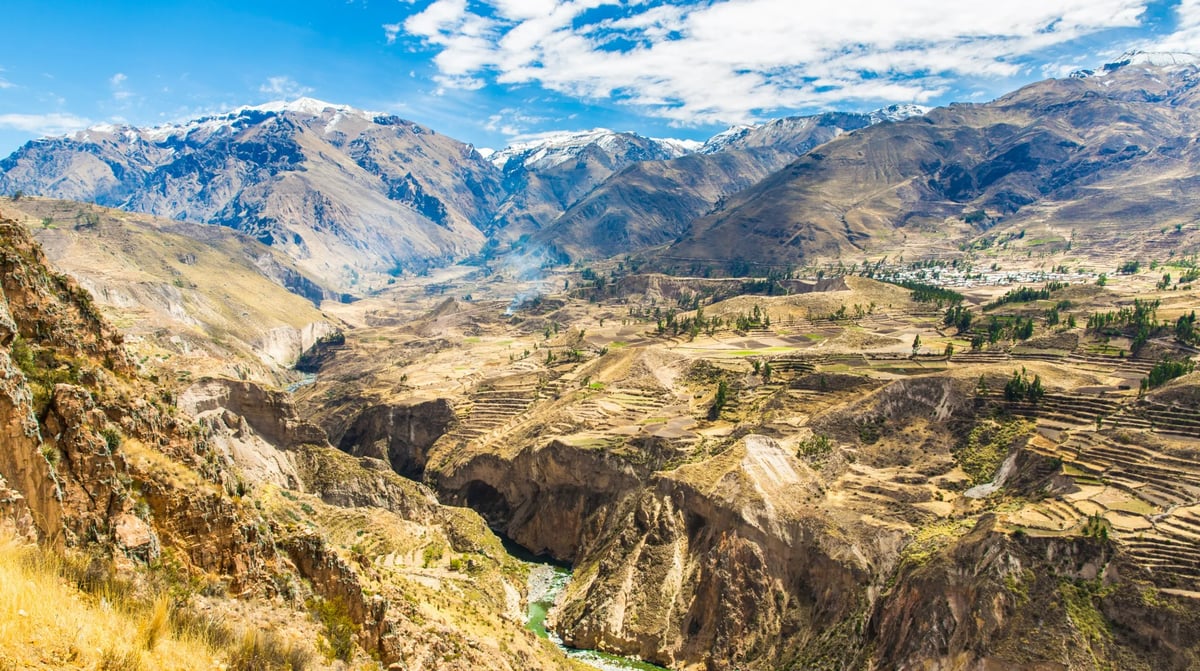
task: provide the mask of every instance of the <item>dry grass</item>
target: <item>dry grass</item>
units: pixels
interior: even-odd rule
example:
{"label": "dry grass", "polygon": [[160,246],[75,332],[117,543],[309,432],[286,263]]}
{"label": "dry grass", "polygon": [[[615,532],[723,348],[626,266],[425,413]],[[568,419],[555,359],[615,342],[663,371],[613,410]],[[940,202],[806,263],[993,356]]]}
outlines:
{"label": "dry grass", "polygon": [[20,543],[5,535],[0,538],[0,668],[25,669],[63,668],[128,670],[149,669],[211,669],[214,662],[214,654],[197,640],[168,633],[169,602],[164,599],[146,608],[123,603],[120,590],[100,590],[95,594],[89,594],[64,577],[62,559],[37,548]]}
{"label": "dry grass", "polygon": [[176,608],[168,591],[155,588],[148,597],[128,582],[115,578],[96,562],[82,557],[64,557],[15,540],[0,530],[0,671],[35,669],[92,669],[103,671],[179,670],[224,668],[302,671],[310,666],[311,651],[298,648],[267,632],[242,637],[214,618],[196,615],[186,608]]}

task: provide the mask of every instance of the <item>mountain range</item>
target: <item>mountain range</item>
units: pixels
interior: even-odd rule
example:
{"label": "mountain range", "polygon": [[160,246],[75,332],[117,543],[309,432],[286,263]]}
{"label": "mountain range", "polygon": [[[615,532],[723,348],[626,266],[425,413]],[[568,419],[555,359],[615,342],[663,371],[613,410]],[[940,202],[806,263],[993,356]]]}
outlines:
{"label": "mountain range", "polygon": [[[661,254],[679,266],[714,265],[787,266],[822,257],[879,255],[900,247],[907,236],[920,233],[942,234],[958,222],[972,223],[951,242],[965,243],[1000,222],[1014,229],[1032,225],[1079,232],[1083,238],[1118,220],[1122,231],[1147,231],[1196,221],[1200,208],[1194,189],[1199,157],[1193,137],[1200,93],[1200,72],[1193,63],[1162,65],[1141,60],[1115,64],[1100,72],[1038,82],[986,104],[954,104],[899,123],[882,124],[833,140],[733,197],[705,217],[692,221],[684,237]],[[1125,245],[1136,244],[1126,234]]]}
{"label": "mountain range", "polygon": [[313,281],[330,291],[362,296],[396,275],[472,258],[483,261],[519,248],[551,261],[595,259],[637,253],[665,268],[722,273],[797,266],[837,257],[878,257],[902,246],[913,236],[951,247],[971,244],[995,226],[1042,225],[1079,233],[1082,241],[1118,213],[1124,226],[1160,227],[1195,221],[1200,205],[1192,195],[1198,157],[1188,135],[1196,110],[1198,71],[1193,59],[1141,54],[1094,71],[1036,83],[985,104],[956,104],[934,110],[898,105],[868,114],[827,113],[732,128],[700,144],[605,130],[553,134],[496,151],[481,150],[409,121],[306,98],[150,129],[101,125],[69,136],[32,141],[0,163],[0,190],[84,201],[184,221],[229,226],[283,252]]}
{"label": "mountain range", "polygon": [[[703,144],[600,129],[577,133],[558,133],[493,152],[479,150],[413,122],[302,97],[156,128],[103,125],[67,136],[31,141],[0,163],[0,190],[89,202],[170,219],[227,226],[284,252],[317,283],[336,291],[360,295],[382,284],[387,276],[453,262],[480,253],[492,255],[535,236],[563,254],[590,258],[632,244],[639,248],[673,240],[688,221],[712,207],[718,199],[749,186],[813,147],[847,131],[924,112],[921,107],[894,107],[871,114],[832,114],[782,119],[760,125],[736,127]],[[612,235],[613,218],[639,218],[638,230]],[[637,194],[648,182],[665,196],[662,200]]]}

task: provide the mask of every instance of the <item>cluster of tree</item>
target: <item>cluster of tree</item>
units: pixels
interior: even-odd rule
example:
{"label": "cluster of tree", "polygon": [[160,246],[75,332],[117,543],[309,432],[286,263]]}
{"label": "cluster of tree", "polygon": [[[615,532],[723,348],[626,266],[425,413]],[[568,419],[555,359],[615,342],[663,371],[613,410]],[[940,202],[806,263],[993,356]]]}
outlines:
{"label": "cluster of tree", "polygon": [[1140,260],[1124,261],[1118,268],[1117,272],[1124,275],[1137,274],[1140,270]]}
{"label": "cluster of tree", "polygon": [[1096,313],[1089,316],[1087,330],[1106,335],[1125,335],[1132,338],[1131,351],[1135,355],[1141,350],[1149,339],[1163,330],[1164,326],[1155,321],[1160,301],[1156,299],[1147,301],[1135,299],[1133,305],[1115,311]]}
{"label": "cluster of tree", "polygon": [[994,315],[989,318],[985,328],[981,330],[977,330],[973,333],[971,342],[973,350],[980,350],[984,344],[994,344],[1002,340],[1025,340],[1031,337],[1034,332],[1035,322],[1033,318],[1015,317],[998,317]]}
{"label": "cluster of tree", "polygon": [[770,296],[779,295],[786,295],[790,293],[789,289],[783,284],[783,280],[792,280],[795,276],[794,268],[783,269],[769,269],[766,278],[753,279],[746,282],[743,289],[743,294],[766,295]]}
{"label": "cluster of tree", "polygon": [[989,311],[1009,303],[1022,303],[1049,299],[1053,292],[1066,288],[1067,284],[1055,281],[1047,284],[1039,290],[1031,287],[1022,287],[1008,291],[1001,297],[983,306],[983,311]]}
{"label": "cluster of tree", "polygon": [[831,313],[825,315],[811,318],[818,319],[826,319],[830,321],[840,321],[848,319],[861,319],[868,315],[873,314],[877,306],[873,301],[866,306],[857,303],[852,306],[852,310],[848,310],[846,304],[841,304],[837,310]]}
{"label": "cluster of tree", "polygon": [[1006,400],[1011,402],[1025,400],[1034,404],[1038,403],[1044,395],[1045,391],[1039,375],[1035,375],[1031,380],[1026,377],[1026,371],[1023,369],[1018,371],[1014,370],[1013,375],[1005,385],[1004,392]]}
{"label": "cluster of tree", "polygon": [[800,443],[797,452],[797,457],[811,461],[818,461],[822,460],[832,452],[833,444],[831,440],[826,436],[822,434],[815,434]]}
{"label": "cluster of tree", "polygon": [[739,313],[733,322],[736,329],[743,331],[751,329],[766,328],[770,326],[770,318],[766,311],[755,304],[749,314]]}
{"label": "cluster of tree", "polygon": [[1191,345],[1200,344],[1200,333],[1196,329],[1196,314],[1194,310],[1186,315],[1182,315],[1177,319],[1174,330],[1175,338],[1180,342]]}
{"label": "cluster of tree", "polygon": [[1141,386],[1143,391],[1160,386],[1171,380],[1187,374],[1194,370],[1194,362],[1189,359],[1175,361],[1167,359],[1163,359],[1150,370],[1147,377],[1142,379]]}
{"label": "cluster of tree", "polygon": [[678,318],[674,311],[665,312],[665,317],[657,317],[656,322],[656,330],[658,334],[665,334],[669,332],[675,336],[686,333],[692,340],[702,332],[712,335],[726,323],[721,318],[706,318],[702,307],[698,307],[693,317]]}
{"label": "cluster of tree", "polygon": [[761,376],[765,382],[769,382],[773,371],[769,361],[751,360],[752,367],[755,374],[761,375]]}
{"label": "cluster of tree", "polygon": [[946,305],[955,305],[961,303],[964,299],[963,295],[955,291],[939,286],[911,280],[901,280],[893,283],[912,291],[912,299],[917,302],[933,303],[939,307]]}
{"label": "cluster of tree", "polygon": [[966,306],[958,305],[954,305],[947,309],[943,321],[944,325],[956,327],[959,333],[964,333],[970,330],[973,319],[973,315]]}

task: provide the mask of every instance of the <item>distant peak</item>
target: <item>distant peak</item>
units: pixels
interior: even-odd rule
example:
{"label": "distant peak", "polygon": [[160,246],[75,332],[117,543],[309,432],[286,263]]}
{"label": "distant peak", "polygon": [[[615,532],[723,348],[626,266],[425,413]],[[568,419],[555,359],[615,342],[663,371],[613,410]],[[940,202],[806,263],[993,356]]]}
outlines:
{"label": "distant peak", "polygon": [[1069,76],[1073,78],[1085,78],[1098,75],[1102,76],[1114,72],[1131,65],[1138,65],[1168,68],[1200,66],[1200,55],[1189,52],[1132,50],[1124,53],[1118,60],[1104,65],[1099,72],[1089,69],[1073,71]]}
{"label": "distant peak", "polygon": [[345,105],[336,104],[309,97],[302,97],[289,101],[273,101],[255,106],[247,106],[239,108],[235,112],[249,111],[283,113],[287,112],[319,116],[328,110],[344,113],[351,113],[366,116],[374,116],[374,113],[361,110]]}
{"label": "distant peak", "polygon": [[632,131],[615,131],[604,127],[578,131],[552,131],[531,136],[493,153],[488,159],[497,167],[504,168],[510,160],[517,159],[527,168],[545,169],[573,159],[589,146],[595,146],[603,151],[615,153],[622,152],[632,145],[644,142],[657,144],[666,155],[677,156],[692,152],[692,143],[680,140],[649,138]]}
{"label": "distant peak", "polygon": [[873,124],[885,121],[900,121],[912,117],[923,116],[933,108],[925,106],[913,104],[894,104],[876,110],[868,114]]}

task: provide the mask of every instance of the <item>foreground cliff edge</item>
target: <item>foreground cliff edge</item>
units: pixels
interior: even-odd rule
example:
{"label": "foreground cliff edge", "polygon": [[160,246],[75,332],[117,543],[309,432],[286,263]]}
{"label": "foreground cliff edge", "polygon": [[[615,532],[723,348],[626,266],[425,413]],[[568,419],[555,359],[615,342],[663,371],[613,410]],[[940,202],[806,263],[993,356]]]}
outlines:
{"label": "foreground cliff edge", "polygon": [[523,566],[509,558],[475,513],[439,506],[427,490],[372,461],[351,458],[330,447],[319,429],[296,418],[285,398],[245,383],[213,380],[186,394],[192,416],[182,412],[173,392],[139,377],[116,332],[103,320],[88,293],[46,266],[43,255],[21,226],[4,219],[0,224],[3,295],[0,304],[0,510],[3,514],[3,548],[6,604],[17,603],[0,646],[0,668],[193,668],[288,669],[338,667],[565,669],[575,664],[522,628]]}

